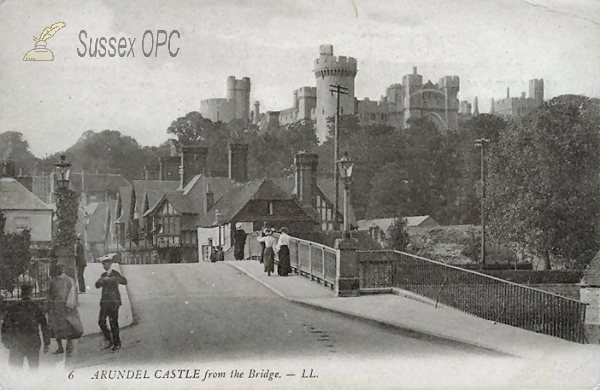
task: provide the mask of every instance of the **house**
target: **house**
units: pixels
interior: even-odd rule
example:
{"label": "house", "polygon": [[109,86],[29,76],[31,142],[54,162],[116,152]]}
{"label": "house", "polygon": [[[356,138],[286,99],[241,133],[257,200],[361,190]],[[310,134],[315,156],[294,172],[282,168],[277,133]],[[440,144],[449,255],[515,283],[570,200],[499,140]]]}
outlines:
{"label": "house", "polygon": [[[398,218],[384,218],[380,219],[362,220],[358,221],[358,231],[368,231],[372,238],[382,246],[385,246],[386,242],[386,235],[389,235],[389,230],[393,223]],[[441,226],[430,216],[412,216],[410,217],[405,217],[406,225],[407,229],[414,230],[429,229],[434,227]]]}
{"label": "house", "polygon": [[31,242],[34,247],[42,247],[50,245],[52,238],[52,232],[53,208],[42,201],[18,181],[14,178],[10,177],[2,177],[0,180],[0,207],[6,219],[5,231],[11,233],[19,233],[25,230],[29,230],[31,234]]}

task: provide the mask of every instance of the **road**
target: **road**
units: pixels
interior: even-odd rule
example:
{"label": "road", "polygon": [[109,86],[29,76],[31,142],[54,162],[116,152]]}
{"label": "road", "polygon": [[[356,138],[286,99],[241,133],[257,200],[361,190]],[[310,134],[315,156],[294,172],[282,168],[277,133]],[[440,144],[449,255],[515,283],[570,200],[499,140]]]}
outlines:
{"label": "road", "polygon": [[128,289],[134,315],[134,325],[122,331],[123,349],[117,353],[100,351],[101,336],[85,338],[80,341],[79,360],[83,366],[100,364],[114,361],[120,363],[155,363],[189,361],[195,362],[237,359],[261,359],[325,357],[357,357],[404,355],[414,358],[420,356],[465,355],[475,353],[411,337],[393,329],[355,320],[338,314],[316,310],[292,303],[276,295],[262,285],[225,263],[123,266],[129,282]]}

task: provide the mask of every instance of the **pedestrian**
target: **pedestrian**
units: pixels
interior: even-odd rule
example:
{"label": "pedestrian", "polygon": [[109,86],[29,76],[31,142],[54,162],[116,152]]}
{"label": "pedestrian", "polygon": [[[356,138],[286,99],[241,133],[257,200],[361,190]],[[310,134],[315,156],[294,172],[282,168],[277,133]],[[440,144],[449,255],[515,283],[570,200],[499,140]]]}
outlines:
{"label": "pedestrian", "polygon": [[279,276],[287,276],[291,271],[290,259],[289,242],[289,237],[288,233],[289,231],[286,227],[282,227],[280,236],[277,244],[278,256],[279,261],[277,271]]}
{"label": "pedestrian", "polygon": [[265,249],[265,245],[264,240],[261,240],[260,237],[265,237],[268,230],[270,230],[270,223],[265,221],[262,228],[260,232],[259,242],[261,247],[261,252],[259,261],[262,263],[264,262],[263,258]]}
{"label": "pedestrian", "polygon": [[217,261],[224,261],[224,252],[222,246],[218,246],[217,248],[216,257]]}
{"label": "pedestrian", "polygon": [[268,272],[267,273],[269,277],[273,271],[274,273],[274,247],[277,241],[272,235],[273,233],[272,229],[268,229],[264,232],[264,236],[259,238],[259,242],[264,243],[265,247],[263,257],[264,268],[264,272]]}
{"label": "pedestrian", "polygon": [[244,252],[247,234],[242,228],[242,223],[236,223],[236,229],[234,235],[234,258],[237,260],[243,260],[245,257]]}
{"label": "pedestrian", "polygon": [[67,340],[66,347],[66,363],[67,365],[75,358],[77,346],[77,340],[83,335],[83,327],[77,309],[77,296],[75,282],[72,278],[65,273],[65,268],[62,264],[58,264],[55,269],[57,274],[51,280],[48,293],[49,311],[49,324],[53,337],[57,340],[58,347],[54,354],[60,354],[65,353],[62,342],[63,338]]}
{"label": "pedestrian", "polygon": [[[119,322],[118,324],[119,309],[121,305],[121,298],[119,290],[119,284],[126,285],[127,281],[120,273],[112,268],[113,256],[106,256],[101,259],[103,267],[105,271],[95,284],[96,288],[102,288],[100,304],[100,311],[98,321],[99,326],[105,338],[105,349],[112,348],[113,352],[121,348],[121,342],[119,332]],[[110,331],[106,322],[107,316],[110,323]]]}
{"label": "pedestrian", "polygon": [[217,249],[213,246],[211,246],[210,249],[211,253],[210,256],[210,260],[213,264],[214,263],[218,261],[218,253]]}
{"label": "pedestrian", "polygon": [[23,367],[24,359],[27,358],[29,369],[37,369],[39,366],[39,354],[42,343],[40,337],[40,330],[42,335],[44,349],[44,353],[48,353],[50,342],[50,331],[47,324],[46,317],[39,303],[31,300],[31,292],[32,288],[30,284],[25,284],[21,286],[21,300],[8,307],[5,316],[2,327],[2,342],[9,350],[9,365],[19,368]]}
{"label": "pedestrian", "polygon": [[79,293],[86,293],[86,286],[84,276],[84,272],[87,265],[84,246],[81,241],[81,234],[77,234],[76,253],[76,266],[78,286],[79,288]]}

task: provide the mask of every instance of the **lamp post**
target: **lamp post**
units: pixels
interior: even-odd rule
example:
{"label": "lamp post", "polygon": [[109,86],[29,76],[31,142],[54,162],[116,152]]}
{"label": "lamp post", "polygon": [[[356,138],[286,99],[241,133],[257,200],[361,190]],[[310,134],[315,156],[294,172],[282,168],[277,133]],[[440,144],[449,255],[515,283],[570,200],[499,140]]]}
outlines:
{"label": "lamp post", "polygon": [[67,188],[69,185],[69,169],[72,164],[67,160],[65,154],[60,154],[60,160],[53,165],[57,168],[59,175],[59,179],[58,177],[57,184],[58,188]]}
{"label": "lamp post", "polygon": [[481,149],[481,188],[481,204],[480,209],[482,231],[481,242],[481,267],[483,268],[485,265],[485,214],[484,210],[485,188],[485,163],[484,158],[485,144],[490,142],[490,140],[485,138],[475,139],[475,146]]}
{"label": "lamp post", "polygon": [[344,155],[337,163],[338,169],[340,177],[343,181],[344,187],[344,207],[343,238],[350,238],[349,210],[349,186],[352,182],[352,173],[354,162],[349,159],[347,151]]}

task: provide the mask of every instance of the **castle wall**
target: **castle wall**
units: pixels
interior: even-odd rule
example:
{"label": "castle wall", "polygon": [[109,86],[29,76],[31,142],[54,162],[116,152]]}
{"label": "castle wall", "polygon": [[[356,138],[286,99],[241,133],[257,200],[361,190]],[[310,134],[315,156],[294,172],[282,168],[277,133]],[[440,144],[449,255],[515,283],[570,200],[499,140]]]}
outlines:
{"label": "castle wall", "polygon": [[389,107],[385,102],[384,104],[374,101],[370,101],[367,97],[363,100],[357,100],[357,112],[360,125],[372,125],[377,124],[388,125],[388,117]]}
{"label": "castle wall", "polygon": [[214,122],[220,121],[226,123],[228,123],[236,118],[235,113],[235,105],[233,101],[222,98],[218,98],[214,99],[208,99],[200,101],[200,109],[199,111],[202,116],[209,119]]}
{"label": "castle wall", "polygon": [[357,62],[355,58],[342,56],[333,56],[333,45],[320,45],[320,56],[314,61],[314,73],[316,78],[317,104],[315,111],[316,121],[317,135],[320,142],[325,142],[328,132],[327,118],[336,116],[336,103],[337,95],[331,93],[331,85],[338,84],[347,88],[348,95],[340,94],[340,115],[351,115],[355,114],[355,103],[354,94],[355,90],[354,81],[357,71]]}

